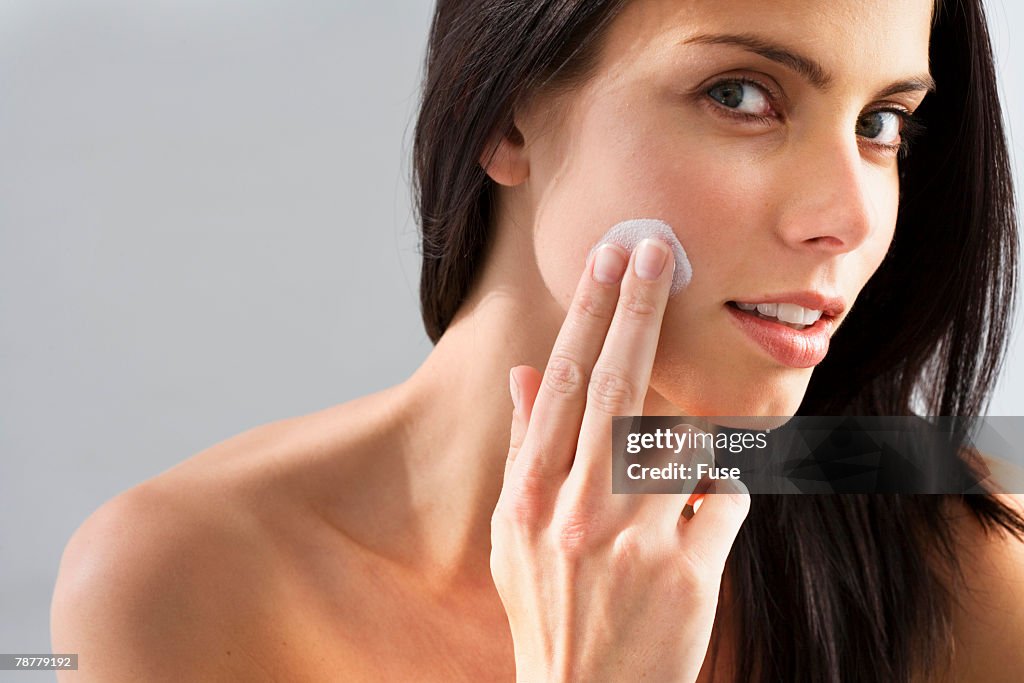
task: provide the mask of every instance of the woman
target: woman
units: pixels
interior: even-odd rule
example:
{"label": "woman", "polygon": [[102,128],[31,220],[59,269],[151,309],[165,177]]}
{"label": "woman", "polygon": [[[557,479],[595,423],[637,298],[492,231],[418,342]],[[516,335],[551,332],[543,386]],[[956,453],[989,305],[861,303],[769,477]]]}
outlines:
{"label": "woman", "polygon": [[[1014,644],[1024,633],[1022,560],[1020,502],[1013,496],[749,496],[725,485],[688,519],[674,496],[611,496],[606,472],[609,415],[981,414],[1005,347],[1016,256],[1012,193],[987,33],[979,2],[787,1],[570,0],[538,2],[440,1],[432,26],[422,107],[416,131],[416,187],[423,233],[422,310],[435,350],[413,376],[398,386],[325,411],[260,427],[222,443],[108,503],[83,524],[65,551],[53,605],[54,651],[81,652],[80,680],[605,680],[842,681],[1014,680],[1024,663]],[[828,351],[781,353],[743,333],[743,304],[796,303],[821,315]],[[650,216],[670,224],[692,263],[693,281],[670,300],[675,258],[657,239],[632,250],[596,245],[612,224]]]}

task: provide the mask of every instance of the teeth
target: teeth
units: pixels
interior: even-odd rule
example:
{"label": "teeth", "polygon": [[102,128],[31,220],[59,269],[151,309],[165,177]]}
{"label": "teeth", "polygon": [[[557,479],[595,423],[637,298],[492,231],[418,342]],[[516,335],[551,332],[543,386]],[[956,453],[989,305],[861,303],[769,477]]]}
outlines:
{"label": "teeth", "polygon": [[781,321],[797,324],[803,324],[804,318],[804,308],[798,305],[789,303],[780,303],[778,307],[776,315]]}
{"label": "teeth", "polygon": [[822,315],[822,311],[812,309],[808,309],[804,308],[803,311],[803,324],[810,325],[816,322]]}
{"label": "teeth", "polygon": [[822,315],[822,311],[803,307],[792,303],[764,303],[756,304],[735,302],[737,307],[745,311],[757,311],[760,315],[771,318],[775,318],[781,322],[785,322],[798,329],[814,324]]}

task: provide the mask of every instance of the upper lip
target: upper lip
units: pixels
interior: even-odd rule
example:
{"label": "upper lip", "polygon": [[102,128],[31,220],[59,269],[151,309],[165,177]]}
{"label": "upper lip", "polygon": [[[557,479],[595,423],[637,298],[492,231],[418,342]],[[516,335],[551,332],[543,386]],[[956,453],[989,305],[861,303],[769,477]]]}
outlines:
{"label": "upper lip", "polygon": [[837,317],[845,311],[846,305],[841,296],[830,296],[819,292],[809,291],[801,291],[799,292],[781,293],[747,298],[737,297],[731,301],[750,304],[773,303],[789,303],[796,304],[805,308],[821,311],[824,317]]}

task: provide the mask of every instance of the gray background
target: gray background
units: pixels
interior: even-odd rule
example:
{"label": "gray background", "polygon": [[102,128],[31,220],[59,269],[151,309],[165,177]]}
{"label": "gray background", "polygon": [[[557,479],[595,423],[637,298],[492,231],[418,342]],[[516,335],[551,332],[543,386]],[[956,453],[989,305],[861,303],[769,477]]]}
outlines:
{"label": "gray background", "polygon": [[[427,0],[90,0],[0,0],[0,652],[49,652],[49,600],[62,547],[79,523],[106,499],[223,439],[260,424],[320,409],[399,382],[414,370],[432,348],[421,328],[417,307],[418,255],[408,184],[413,116],[432,3]],[[994,2],[990,7],[1018,179],[1024,178],[1024,147],[1015,132],[1024,131],[1024,44],[1011,41],[1008,26],[1024,26],[1024,7]],[[1024,405],[1024,341],[1018,319],[1013,350],[990,414],[1020,414]],[[20,674],[19,680],[40,680],[53,674]]]}

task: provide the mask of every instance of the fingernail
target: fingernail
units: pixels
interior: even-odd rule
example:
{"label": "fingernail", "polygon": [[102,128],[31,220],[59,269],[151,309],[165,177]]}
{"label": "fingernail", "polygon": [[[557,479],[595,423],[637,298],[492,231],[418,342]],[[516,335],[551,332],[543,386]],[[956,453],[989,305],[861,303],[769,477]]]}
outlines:
{"label": "fingernail", "polygon": [[514,407],[515,412],[519,413],[520,392],[518,384],[511,369],[510,368],[509,377],[509,384],[510,392]]}
{"label": "fingernail", "polygon": [[628,258],[622,249],[612,244],[605,244],[600,246],[595,254],[592,273],[593,280],[600,283],[609,284],[619,282],[623,276],[628,263]]}
{"label": "fingernail", "polygon": [[704,501],[704,496],[702,495],[696,497],[690,496],[693,498],[693,502],[687,502],[682,511],[682,515],[687,521],[691,519],[700,508]]}
{"label": "fingernail", "polygon": [[655,280],[662,274],[668,255],[668,249],[659,240],[647,238],[638,245],[634,263],[635,274],[641,279],[648,280]]}

